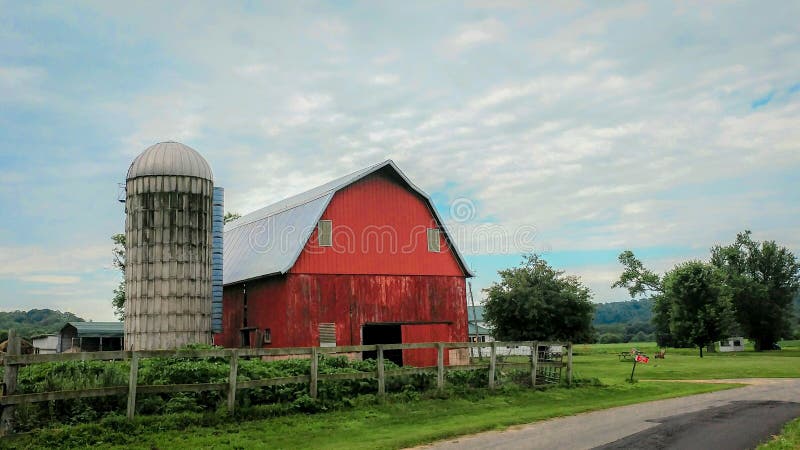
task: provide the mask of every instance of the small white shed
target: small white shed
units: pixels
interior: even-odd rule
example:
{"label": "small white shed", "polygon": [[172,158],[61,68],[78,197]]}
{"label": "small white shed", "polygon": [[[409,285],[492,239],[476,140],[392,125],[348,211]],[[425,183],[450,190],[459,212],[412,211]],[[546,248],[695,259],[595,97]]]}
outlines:
{"label": "small white shed", "polygon": [[32,345],[34,349],[34,354],[53,354],[58,352],[59,335],[53,334],[45,334],[32,337]]}
{"label": "small white shed", "polygon": [[726,340],[720,341],[719,346],[719,352],[734,352],[743,351],[746,349],[744,347],[745,341],[743,337],[731,337]]}

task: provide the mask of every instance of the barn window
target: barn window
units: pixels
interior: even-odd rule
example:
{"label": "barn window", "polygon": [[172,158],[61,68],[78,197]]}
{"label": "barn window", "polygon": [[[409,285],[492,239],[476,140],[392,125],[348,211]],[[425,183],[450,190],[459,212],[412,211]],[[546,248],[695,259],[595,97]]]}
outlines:
{"label": "barn window", "polygon": [[336,338],[335,323],[319,323],[319,337],[320,347],[336,347]]}
{"label": "barn window", "polygon": [[263,344],[271,344],[271,329],[269,328],[265,328],[263,334]]}
{"label": "barn window", "polygon": [[319,246],[324,247],[332,246],[332,220],[320,220],[318,224],[318,242]]}
{"label": "barn window", "polygon": [[429,252],[440,252],[440,230],[435,228],[428,228],[427,231],[427,246]]}

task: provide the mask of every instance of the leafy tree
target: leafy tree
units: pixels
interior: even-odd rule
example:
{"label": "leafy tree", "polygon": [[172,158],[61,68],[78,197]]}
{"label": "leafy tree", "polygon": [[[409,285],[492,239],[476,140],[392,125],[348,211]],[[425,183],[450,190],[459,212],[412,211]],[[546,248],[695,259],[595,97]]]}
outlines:
{"label": "leafy tree", "polygon": [[487,288],[487,301],[485,305],[484,317],[493,327],[496,338],[503,340],[567,340],[577,342],[591,342],[593,338],[592,317],[594,306],[591,302],[591,291],[574,276],[565,276],[563,271],[554,270],[535,253],[527,256],[519,267],[498,271],[501,281]]}
{"label": "leafy tree", "polygon": [[226,224],[241,217],[241,214],[240,214],[236,212],[226,212],[223,218],[224,224]]}
{"label": "leafy tree", "polygon": [[626,288],[632,297],[639,295],[650,295],[653,301],[652,308],[652,321],[655,326],[655,336],[658,346],[682,346],[686,344],[681,342],[672,335],[670,328],[671,302],[664,298],[664,288],[662,278],[654,272],[644,267],[643,263],[628,249],[619,255],[618,259],[624,268],[619,280],[612,284],[612,288]]}
{"label": "leafy tree", "polygon": [[626,288],[632,298],[644,294],[662,294],[664,290],[661,278],[655,273],[644,267],[642,262],[634,255],[632,251],[626,250],[619,255],[618,259],[624,268],[619,280],[612,285],[612,288]]}
{"label": "leafy tree", "polygon": [[699,261],[690,261],[679,265],[663,277],[664,297],[669,303],[669,325],[671,334],[681,340],[690,342],[699,347],[701,359],[703,346],[718,340],[727,334],[733,322],[733,309],[723,283],[723,274],[715,266]]}
{"label": "leafy tree", "polygon": [[764,241],[760,243],[753,241],[750,230],[738,234],[735,242],[730,245],[713,247],[711,251],[711,262],[724,273],[726,283],[732,291],[732,300],[735,307],[736,317],[745,335],[755,341],[755,347],[757,351],[771,348],[782,337],[792,336],[792,303],[800,288],[800,266],[794,254],[784,247],[780,247],[773,241]]}
{"label": "leafy tree", "polygon": [[112,236],[111,238],[114,243],[112,251],[113,259],[111,264],[122,272],[122,279],[118,285],[113,291],[112,304],[115,316],[120,319],[124,319],[125,303],[126,298],[125,291],[125,255],[126,237],[124,233],[120,233]]}

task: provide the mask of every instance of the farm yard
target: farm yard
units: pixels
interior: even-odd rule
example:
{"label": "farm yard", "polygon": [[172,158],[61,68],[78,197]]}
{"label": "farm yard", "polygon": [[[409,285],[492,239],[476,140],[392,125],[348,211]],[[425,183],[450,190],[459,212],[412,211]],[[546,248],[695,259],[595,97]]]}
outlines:
{"label": "farm yard", "polygon": [[[142,414],[129,421],[121,413],[107,412],[91,417],[74,417],[71,424],[36,431],[3,441],[1,445],[11,448],[80,447],[123,448],[401,448],[461,435],[587,411],[658,399],[694,394],[735,387],[731,384],[671,383],[657,380],[698,380],[752,377],[797,377],[800,364],[800,341],[783,341],[783,351],[766,352],[712,353],[701,359],[693,349],[668,349],[665,359],[637,365],[635,383],[628,383],[632,363],[619,361],[617,355],[633,346],[646,353],[656,351],[655,343],[574,345],[574,387],[562,385],[536,391],[521,383],[514,382],[513,371],[504,369],[504,362],[521,362],[519,357],[509,357],[498,363],[498,385],[494,391],[486,390],[486,371],[446,373],[446,389],[436,390],[435,374],[404,377],[387,384],[387,395],[383,400],[376,395],[377,387],[366,381],[332,382],[320,384],[320,400],[316,401],[303,394],[304,387],[293,387],[297,392],[283,391],[286,400],[264,405],[243,396],[233,418],[226,413],[224,397],[206,397],[200,405],[192,394],[182,394],[165,402],[141,399],[146,408],[160,403],[158,414]],[[197,377],[208,375],[209,365],[182,363],[183,371],[154,364],[153,368],[143,368],[142,374],[152,374],[157,366],[162,376],[192,373]],[[334,359],[325,363],[323,372],[360,370],[357,365],[350,369],[342,360]],[[63,402],[62,413],[79,412],[84,399],[72,404]],[[287,362],[299,374],[308,368],[301,361]],[[364,361],[361,370],[375,370],[369,361]],[[229,368],[216,369],[223,380]],[[21,388],[26,375],[24,368],[20,375]],[[240,369],[253,363],[242,361]],[[34,383],[47,383],[40,377]],[[97,381],[104,376],[95,372]],[[200,382],[196,379],[183,382]]]}

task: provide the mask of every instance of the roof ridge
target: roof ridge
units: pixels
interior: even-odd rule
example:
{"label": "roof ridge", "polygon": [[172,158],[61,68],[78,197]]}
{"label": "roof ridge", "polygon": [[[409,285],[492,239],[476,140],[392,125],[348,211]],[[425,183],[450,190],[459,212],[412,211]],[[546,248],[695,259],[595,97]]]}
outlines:
{"label": "roof ridge", "polygon": [[[301,192],[269,204],[253,211],[231,222],[231,226],[224,231],[232,231],[242,226],[263,220],[275,215],[297,208],[319,199],[332,192],[344,188],[340,183],[333,183],[339,180],[344,180],[362,172],[366,175],[380,167],[394,164],[390,158],[385,160],[346,174]],[[296,203],[291,203],[282,208],[272,211],[265,215],[248,221],[247,217],[262,211],[268,210],[269,208],[299,196],[302,200]],[[302,198],[303,194],[308,194],[331,183],[330,188],[315,194],[306,198]],[[349,182],[348,185],[362,178],[363,177],[359,177]]]}

